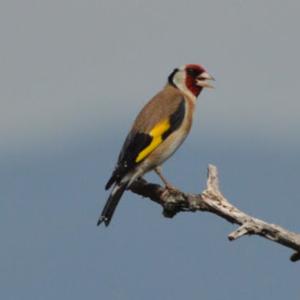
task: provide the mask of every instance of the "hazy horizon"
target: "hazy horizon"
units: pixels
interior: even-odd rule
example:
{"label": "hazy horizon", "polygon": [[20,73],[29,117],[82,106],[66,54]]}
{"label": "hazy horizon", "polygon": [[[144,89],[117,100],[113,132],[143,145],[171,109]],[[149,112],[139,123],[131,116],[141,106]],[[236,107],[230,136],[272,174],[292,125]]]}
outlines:
{"label": "hazy horizon", "polygon": [[[202,213],[183,213],[170,220],[162,217],[160,206],[126,191],[109,228],[96,227],[97,219],[108,195],[103,187],[113,168],[122,143],[137,112],[165,83],[168,75],[174,68],[186,63],[201,63],[216,79],[214,91],[203,91],[199,98],[192,132],[180,149],[164,166],[164,175],[176,186],[187,192],[200,192],[205,185],[207,164],[212,163],[218,165],[222,191],[234,205],[254,216],[300,233],[298,185],[299,177],[299,149],[300,104],[298,92],[300,5],[298,1],[247,1],[239,0],[217,1],[114,1],[80,0],[24,1],[1,1],[0,10],[1,53],[0,58],[0,100],[1,169],[0,234],[2,238],[0,261],[0,296],[5,300],[31,299],[80,299],[85,298],[122,299],[218,299],[222,298],[265,299],[298,299],[300,294],[298,264],[289,262],[291,250],[258,237],[245,237],[230,243],[226,237],[235,227],[216,216]],[[152,173],[146,179],[160,182]]]}

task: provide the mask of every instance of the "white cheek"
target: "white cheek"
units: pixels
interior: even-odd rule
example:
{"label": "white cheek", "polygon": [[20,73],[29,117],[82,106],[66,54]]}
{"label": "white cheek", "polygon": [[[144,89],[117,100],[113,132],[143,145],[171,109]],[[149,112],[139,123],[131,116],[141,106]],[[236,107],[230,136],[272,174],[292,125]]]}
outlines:
{"label": "white cheek", "polygon": [[183,71],[179,71],[174,77],[173,81],[177,88],[187,95],[192,99],[196,98],[195,97],[189,89],[187,88],[185,83],[186,79],[186,73]]}
{"label": "white cheek", "polygon": [[185,72],[181,71],[177,73],[176,73],[173,80],[175,85],[181,90],[187,89],[186,88],[185,84],[186,76]]}

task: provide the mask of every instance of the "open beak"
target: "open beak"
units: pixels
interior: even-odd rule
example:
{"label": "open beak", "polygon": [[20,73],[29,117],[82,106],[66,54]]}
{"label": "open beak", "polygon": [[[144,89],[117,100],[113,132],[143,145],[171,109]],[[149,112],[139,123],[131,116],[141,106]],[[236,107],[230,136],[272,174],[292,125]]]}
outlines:
{"label": "open beak", "polygon": [[205,72],[203,73],[197,77],[196,82],[197,85],[202,87],[205,88],[213,88],[215,87],[208,82],[209,81],[213,81],[215,80],[214,77],[212,77],[209,73]]}

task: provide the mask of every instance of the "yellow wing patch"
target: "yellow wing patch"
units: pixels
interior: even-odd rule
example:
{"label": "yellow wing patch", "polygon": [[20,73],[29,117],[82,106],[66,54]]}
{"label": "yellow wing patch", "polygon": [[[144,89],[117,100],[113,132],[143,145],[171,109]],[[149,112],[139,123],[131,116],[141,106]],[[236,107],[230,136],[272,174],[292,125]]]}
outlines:
{"label": "yellow wing patch", "polygon": [[163,121],[155,125],[153,129],[151,130],[149,134],[152,138],[152,140],[150,144],[139,153],[135,161],[137,163],[144,159],[146,157],[163,142],[162,135],[169,129],[171,125],[168,119]]}

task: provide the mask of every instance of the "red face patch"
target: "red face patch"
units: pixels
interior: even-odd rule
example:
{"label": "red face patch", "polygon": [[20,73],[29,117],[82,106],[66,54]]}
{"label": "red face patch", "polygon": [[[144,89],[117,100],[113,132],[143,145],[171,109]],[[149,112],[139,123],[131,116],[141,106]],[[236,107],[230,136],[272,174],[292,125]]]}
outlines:
{"label": "red face patch", "polygon": [[199,73],[200,74],[204,72],[208,72],[207,71],[202,65],[193,64],[190,64],[186,65],[186,70],[189,69],[197,70]]}
{"label": "red face patch", "polygon": [[196,83],[197,77],[204,72],[206,72],[206,70],[200,65],[192,64],[188,64],[190,65],[186,65],[185,72],[186,70],[186,75],[185,84],[186,86],[192,94],[196,97],[199,95],[202,89],[202,87],[198,86]]}

